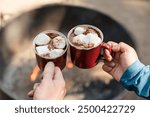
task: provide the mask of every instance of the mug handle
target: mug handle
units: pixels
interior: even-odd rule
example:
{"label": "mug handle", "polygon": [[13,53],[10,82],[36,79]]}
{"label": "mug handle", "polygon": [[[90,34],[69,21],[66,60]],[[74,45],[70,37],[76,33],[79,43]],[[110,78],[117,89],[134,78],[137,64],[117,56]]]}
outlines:
{"label": "mug handle", "polygon": [[100,50],[101,48],[100,53],[100,60],[105,60],[105,58],[104,54],[105,54],[104,50],[107,49],[113,57],[114,55],[114,53],[112,51],[112,46],[111,46],[108,44],[104,42],[101,43],[101,47]]}

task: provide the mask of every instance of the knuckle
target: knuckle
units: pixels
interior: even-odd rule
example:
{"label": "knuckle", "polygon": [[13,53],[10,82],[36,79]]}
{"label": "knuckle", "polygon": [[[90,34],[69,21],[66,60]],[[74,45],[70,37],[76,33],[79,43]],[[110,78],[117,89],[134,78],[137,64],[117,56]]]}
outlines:
{"label": "knuckle", "polygon": [[108,41],[107,44],[111,45],[111,44],[115,42],[111,41]]}
{"label": "knuckle", "polygon": [[120,42],[119,45],[121,45],[121,46],[126,44],[124,42]]}

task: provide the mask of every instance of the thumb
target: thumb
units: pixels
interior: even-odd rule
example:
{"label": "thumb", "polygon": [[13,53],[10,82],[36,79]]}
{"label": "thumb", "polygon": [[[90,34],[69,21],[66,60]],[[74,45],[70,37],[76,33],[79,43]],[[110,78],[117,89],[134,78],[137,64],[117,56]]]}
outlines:
{"label": "thumb", "polygon": [[55,66],[55,71],[54,82],[60,83],[61,85],[65,85],[65,80],[64,79],[61,71],[60,68],[56,67]]}
{"label": "thumb", "polygon": [[43,73],[43,79],[47,79],[51,81],[52,79],[53,81],[55,67],[53,62],[48,62],[45,67]]}

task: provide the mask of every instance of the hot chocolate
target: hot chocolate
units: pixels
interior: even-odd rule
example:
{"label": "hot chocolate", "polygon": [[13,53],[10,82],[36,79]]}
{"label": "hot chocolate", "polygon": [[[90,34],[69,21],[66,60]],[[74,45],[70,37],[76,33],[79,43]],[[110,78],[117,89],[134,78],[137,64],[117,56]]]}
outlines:
{"label": "hot chocolate", "polygon": [[97,46],[100,45],[100,44],[102,41],[101,37],[98,31],[97,32],[94,28],[86,26],[78,26],[75,28],[74,29],[70,35],[70,36],[69,38],[71,43],[75,46],[79,48],[92,48]]}
{"label": "hot chocolate", "polygon": [[45,66],[47,62],[52,61],[50,62],[54,62],[54,64],[62,69],[65,67],[66,63],[66,59],[68,44],[66,37],[61,33],[57,31],[53,30],[50,30],[43,32],[39,34],[34,38],[33,43],[33,47],[36,57],[39,68],[43,71]]}
{"label": "hot chocolate", "polygon": [[62,55],[66,47],[66,42],[64,38],[65,37],[63,37],[60,35],[52,33],[42,33],[38,34],[34,40],[35,45],[35,49],[38,55],[40,55],[42,57],[52,59],[56,58]]}

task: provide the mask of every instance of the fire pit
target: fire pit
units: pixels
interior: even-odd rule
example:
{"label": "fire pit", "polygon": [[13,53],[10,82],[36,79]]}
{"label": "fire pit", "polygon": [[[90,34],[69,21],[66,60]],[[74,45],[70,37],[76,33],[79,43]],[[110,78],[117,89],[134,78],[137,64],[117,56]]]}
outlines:
{"label": "fire pit", "polygon": [[[94,25],[98,27],[103,31],[104,35],[104,41],[106,42],[110,40],[118,42],[122,41],[127,43],[135,47],[133,39],[130,35],[121,25],[111,18],[99,12],[89,9],[78,7],[59,5],[53,6],[46,6],[23,14],[12,21],[3,28],[0,32],[0,48],[1,46],[0,53],[0,82],[1,90],[13,99],[31,99],[27,97],[27,93],[32,87],[35,82],[40,82],[41,74],[36,66],[36,62],[34,54],[32,48],[32,41],[33,37],[44,30],[51,29],[58,30],[65,34],[74,26],[80,24],[89,24]],[[70,59],[69,52],[68,53],[67,64],[65,69],[63,70],[63,74],[66,81],[67,87],[67,94],[65,99],[122,99],[126,93],[123,88],[117,82],[113,80],[113,78],[102,70],[102,63],[100,63],[95,67],[91,69],[80,69],[76,67],[71,63]]]}

